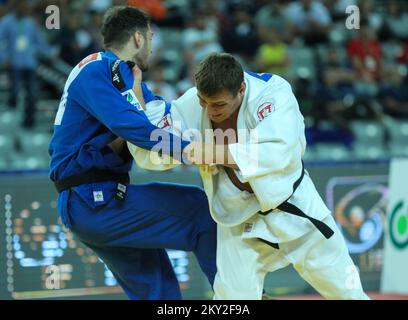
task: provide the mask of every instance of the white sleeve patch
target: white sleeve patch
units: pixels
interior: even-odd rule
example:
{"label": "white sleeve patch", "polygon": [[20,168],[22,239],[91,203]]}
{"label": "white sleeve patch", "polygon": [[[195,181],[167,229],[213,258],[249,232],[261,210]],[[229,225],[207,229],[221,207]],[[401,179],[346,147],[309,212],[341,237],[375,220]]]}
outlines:
{"label": "white sleeve patch", "polygon": [[132,89],[130,89],[122,93],[122,95],[123,97],[124,95],[128,102],[137,108],[137,110],[142,111],[144,110],[142,106],[138,100]]}

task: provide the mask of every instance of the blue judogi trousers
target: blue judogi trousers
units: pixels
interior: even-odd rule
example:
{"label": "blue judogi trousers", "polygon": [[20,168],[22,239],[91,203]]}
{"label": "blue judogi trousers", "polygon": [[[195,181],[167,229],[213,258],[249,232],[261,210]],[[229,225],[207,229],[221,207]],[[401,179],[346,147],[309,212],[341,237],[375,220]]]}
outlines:
{"label": "blue judogi trousers", "polygon": [[187,251],[192,251],[212,286],[216,271],[216,225],[210,216],[207,197],[201,188],[191,186],[163,183],[150,183],[141,185],[129,185],[125,201],[119,201],[112,198],[102,206],[92,207],[75,191],[67,190],[60,194],[59,201],[59,210],[62,220],[81,241],[93,250],[104,261],[126,293],[129,298],[140,300],[182,299],[178,282],[167,254],[164,248]]}

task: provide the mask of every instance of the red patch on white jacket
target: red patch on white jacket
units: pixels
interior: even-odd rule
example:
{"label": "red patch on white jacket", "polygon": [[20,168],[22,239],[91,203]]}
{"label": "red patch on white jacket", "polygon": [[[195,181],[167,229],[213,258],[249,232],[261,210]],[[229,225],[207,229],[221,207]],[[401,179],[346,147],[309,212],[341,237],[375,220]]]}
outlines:
{"label": "red patch on white jacket", "polygon": [[265,102],[257,108],[257,115],[259,120],[261,121],[271,114],[274,110],[274,107],[271,102]]}
{"label": "red patch on white jacket", "polygon": [[162,118],[157,125],[160,129],[164,129],[172,126],[172,120],[171,115],[169,112],[168,114],[162,117]]}

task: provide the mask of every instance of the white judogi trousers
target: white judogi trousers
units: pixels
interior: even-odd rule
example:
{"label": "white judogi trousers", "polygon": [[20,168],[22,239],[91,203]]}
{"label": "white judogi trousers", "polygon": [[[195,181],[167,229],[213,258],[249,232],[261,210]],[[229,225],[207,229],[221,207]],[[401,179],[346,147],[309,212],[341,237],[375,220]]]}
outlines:
{"label": "white judogi trousers", "polygon": [[315,228],[300,238],[279,244],[278,250],[256,238],[242,238],[244,224],[233,227],[218,226],[217,264],[221,264],[215,279],[214,288],[215,294],[214,299],[257,300],[262,299],[265,275],[269,273],[292,264],[302,278],[318,291],[325,299],[354,299],[365,300],[370,298],[363,291],[358,271],[351,259],[344,239],[332,216],[328,215],[323,221],[336,232],[331,238],[327,239]]}

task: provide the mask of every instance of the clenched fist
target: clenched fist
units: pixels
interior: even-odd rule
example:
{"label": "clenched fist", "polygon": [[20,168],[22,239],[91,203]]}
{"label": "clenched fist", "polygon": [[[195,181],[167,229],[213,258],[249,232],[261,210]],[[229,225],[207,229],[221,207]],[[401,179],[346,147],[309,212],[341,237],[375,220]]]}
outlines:
{"label": "clenched fist", "polygon": [[191,142],[183,151],[185,154],[188,160],[194,164],[213,164],[215,163],[214,159],[215,153],[215,145],[197,141],[199,142]]}
{"label": "clenched fist", "polygon": [[229,152],[227,145],[219,145],[207,143],[199,141],[195,141],[190,143],[183,151],[188,160],[194,164],[199,165],[210,165],[214,164],[221,165],[234,168],[238,168],[231,155]]}

